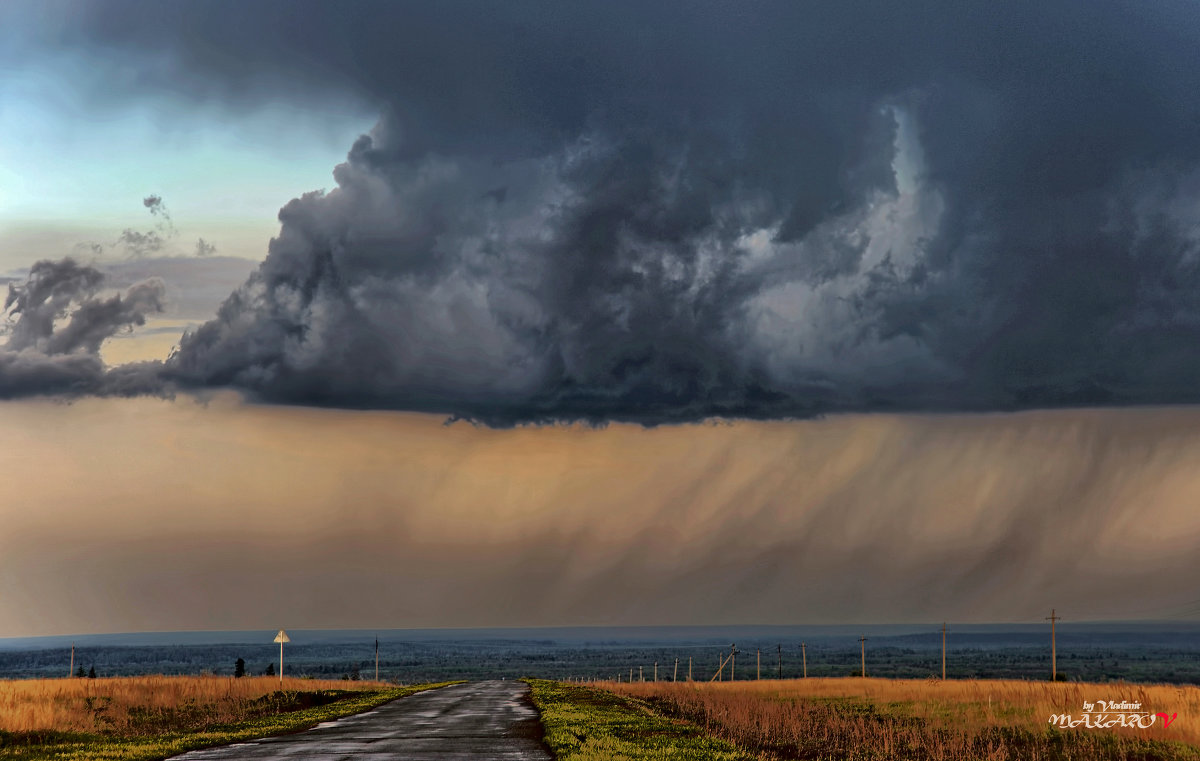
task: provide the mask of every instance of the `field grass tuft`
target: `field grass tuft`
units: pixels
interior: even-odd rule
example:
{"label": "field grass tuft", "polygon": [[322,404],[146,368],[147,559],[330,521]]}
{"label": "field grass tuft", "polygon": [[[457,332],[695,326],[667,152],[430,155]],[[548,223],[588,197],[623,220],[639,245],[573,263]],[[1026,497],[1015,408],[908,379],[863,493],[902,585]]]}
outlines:
{"label": "field grass tuft", "polygon": [[68,758],[89,761],[145,761],[165,758],[185,751],[308,729],[322,722],[354,714],[422,690],[452,683],[398,687],[381,683],[284,679],[282,691],[277,678],[170,677],[138,677],[115,679],[73,679],[0,682],[0,759],[31,761]]}
{"label": "field grass tuft", "polygon": [[[817,678],[714,683],[596,683],[620,696],[643,701],[664,715],[685,719],[710,733],[764,756],[785,759],[930,759],[952,761],[969,759],[1064,760],[1172,759],[1199,761],[1200,687],[1105,684],[1058,684],[1012,681],[965,681]],[[1084,701],[1136,701],[1151,713],[1164,710],[1178,716],[1168,729],[1160,721],[1148,729],[1058,729],[1049,725],[1051,714],[1082,715]]]}

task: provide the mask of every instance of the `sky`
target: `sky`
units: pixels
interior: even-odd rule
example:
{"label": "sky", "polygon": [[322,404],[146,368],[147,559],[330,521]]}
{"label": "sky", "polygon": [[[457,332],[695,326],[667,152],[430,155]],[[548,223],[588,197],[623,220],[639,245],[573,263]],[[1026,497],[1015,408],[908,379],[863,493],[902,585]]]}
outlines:
{"label": "sky", "polygon": [[1081,619],[1197,616],[1193,590],[1196,402],[1200,399],[1200,13],[1191,2],[767,2],[411,2],[18,0],[0,5],[0,287],[7,288],[0,348],[0,480],[11,495],[0,509],[0,636],[194,628],[875,622],[1039,620],[1049,606]]}

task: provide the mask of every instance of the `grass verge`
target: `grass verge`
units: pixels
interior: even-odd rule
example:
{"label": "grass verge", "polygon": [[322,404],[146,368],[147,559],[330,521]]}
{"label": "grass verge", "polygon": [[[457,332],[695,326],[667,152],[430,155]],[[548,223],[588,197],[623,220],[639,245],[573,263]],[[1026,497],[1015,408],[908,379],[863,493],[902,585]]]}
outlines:
{"label": "grass verge", "polygon": [[[1115,685],[1046,686],[1024,683],[939,684],[846,679],[834,680],[755,681],[739,683],[600,683],[601,688],[642,701],[661,714],[684,719],[749,751],[779,759],[865,761],[869,759],[955,761],[990,759],[998,761],[1200,761],[1200,749],[1176,738],[1184,736],[1181,725],[1149,731],[1131,729],[1122,734],[1115,729],[1058,729],[1047,724],[1050,713],[1071,713],[1071,706],[1081,706],[1085,697],[1098,694],[1109,700],[1125,688]],[[1139,687],[1127,690],[1146,709],[1169,708],[1185,721],[1190,703],[1186,688],[1172,688],[1176,696]]]}
{"label": "grass verge", "polygon": [[[164,758],[187,751],[265,737],[303,731],[323,722],[363,712],[387,702],[421,691],[458,683],[446,682],[349,693],[330,702],[292,711],[190,731],[166,732],[150,736],[119,736],[110,734],[54,731],[0,732],[0,759],[19,761],[42,761],[77,758],[81,761],[150,761]],[[301,694],[288,696],[287,703],[294,705],[309,703]]]}
{"label": "grass verge", "polygon": [[558,761],[653,761],[707,759],[718,761],[743,761],[753,758],[730,743],[707,735],[691,723],[662,716],[649,709],[643,701],[577,685],[544,680],[529,679],[533,701],[540,713],[547,743]]}

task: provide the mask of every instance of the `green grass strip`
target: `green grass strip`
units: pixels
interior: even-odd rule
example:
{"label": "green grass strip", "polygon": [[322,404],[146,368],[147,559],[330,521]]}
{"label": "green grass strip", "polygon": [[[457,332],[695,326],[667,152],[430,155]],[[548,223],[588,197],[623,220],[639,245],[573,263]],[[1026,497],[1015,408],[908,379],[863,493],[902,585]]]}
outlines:
{"label": "green grass strip", "polygon": [[754,757],[727,742],[710,736],[691,723],[662,716],[652,711],[641,701],[577,685],[529,678],[533,701],[540,711],[546,741],[558,761],[623,761],[703,759],[717,761],[745,761]]}
{"label": "green grass strip", "polygon": [[286,713],[277,714],[193,732],[170,733],[146,737],[119,737],[95,734],[55,732],[0,733],[0,759],[20,761],[42,761],[66,759],[77,759],[81,761],[154,761],[192,750],[302,731],[324,722],[363,712],[388,702],[422,691],[461,682],[444,682],[365,692],[328,704]]}

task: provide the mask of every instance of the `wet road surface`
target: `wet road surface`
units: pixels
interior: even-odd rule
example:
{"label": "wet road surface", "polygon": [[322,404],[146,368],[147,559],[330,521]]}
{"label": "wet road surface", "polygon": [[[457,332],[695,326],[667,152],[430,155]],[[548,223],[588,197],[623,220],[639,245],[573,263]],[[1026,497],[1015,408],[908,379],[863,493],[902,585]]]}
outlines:
{"label": "wet road surface", "polygon": [[301,733],[188,752],[172,758],[176,761],[230,761],[234,759],[302,759],[306,761],[377,760],[450,761],[454,759],[495,759],[499,761],[550,761],[551,757],[540,741],[541,729],[537,714],[527,698],[529,686],[519,681],[503,680],[456,685],[414,694],[361,714],[325,723]]}

